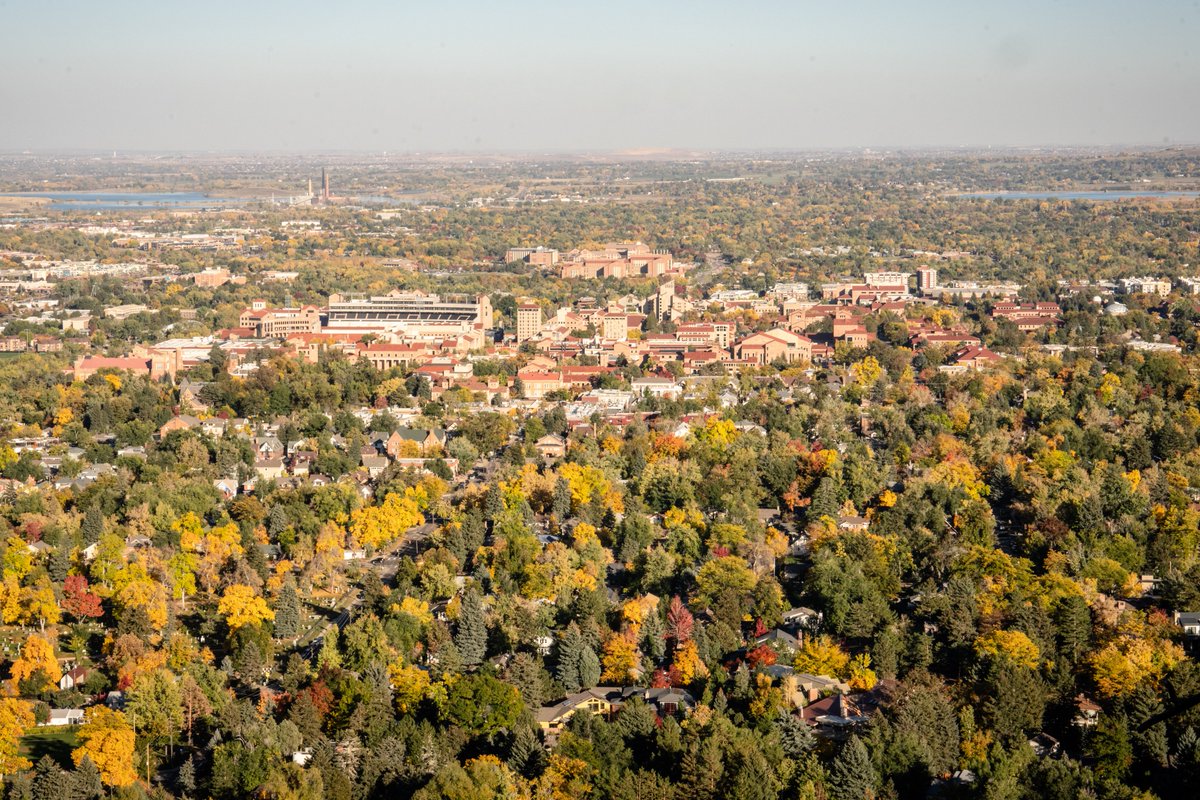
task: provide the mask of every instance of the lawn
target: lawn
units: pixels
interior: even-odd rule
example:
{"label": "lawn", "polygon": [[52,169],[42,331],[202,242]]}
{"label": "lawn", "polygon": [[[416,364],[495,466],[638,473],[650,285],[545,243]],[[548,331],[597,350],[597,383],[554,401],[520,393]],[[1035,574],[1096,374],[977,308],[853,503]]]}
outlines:
{"label": "lawn", "polygon": [[64,768],[73,768],[71,753],[79,744],[75,728],[70,726],[57,726],[52,728],[46,727],[34,729],[20,739],[20,754],[35,764],[43,755],[49,755]]}

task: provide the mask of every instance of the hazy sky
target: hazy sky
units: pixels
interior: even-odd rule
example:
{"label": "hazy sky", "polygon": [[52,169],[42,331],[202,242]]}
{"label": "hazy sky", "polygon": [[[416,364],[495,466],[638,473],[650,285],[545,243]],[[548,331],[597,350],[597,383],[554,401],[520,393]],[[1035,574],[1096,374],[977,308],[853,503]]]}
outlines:
{"label": "hazy sky", "polygon": [[205,0],[0,0],[0,149],[335,150],[583,150],[663,147],[723,149],[871,146],[1200,143],[1200,0],[1011,0],[1004,2],[697,0],[483,1],[429,0]]}

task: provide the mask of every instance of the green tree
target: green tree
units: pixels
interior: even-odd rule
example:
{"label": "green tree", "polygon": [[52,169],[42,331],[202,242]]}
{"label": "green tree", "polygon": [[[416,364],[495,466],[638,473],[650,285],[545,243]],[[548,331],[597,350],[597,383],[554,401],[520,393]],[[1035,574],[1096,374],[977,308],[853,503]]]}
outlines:
{"label": "green tree", "polygon": [[285,639],[291,639],[299,635],[301,623],[301,604],[293,581],[289,579],[285,582],[280,591],[275,607],[274,634],[276,638]]}
{"label": "green tree", "polygon": [[831,800],[872,800],[875,796],[876,778],[875,769],[865,746],[860,737],[854,735],[844,744],[832,763],[829,774],[828,790]]}
{"label": "green tree", "polygon": [[455,644],[459,651],[464,665],[470,667],[479,665],[486,655],[488,634],[484,609],[481,596],[478,590],[473,587],[465,591],[461,603],[457,629],[454,639]]}

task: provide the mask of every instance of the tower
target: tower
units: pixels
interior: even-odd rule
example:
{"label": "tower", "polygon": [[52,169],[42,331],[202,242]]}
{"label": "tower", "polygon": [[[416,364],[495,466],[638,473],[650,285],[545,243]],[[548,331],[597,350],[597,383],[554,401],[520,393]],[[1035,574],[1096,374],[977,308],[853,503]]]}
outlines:
{"label": "tower", "polygon": [[532,337],[540,330],[542,322],[542,311],[539,305],[533,304],[522,304],[516,308],[516,337],[518,342],[522,342]]}
{"label": "tower", "polygon": [[325,168],[322,166],[322,201],[328,202],[330,198],[329,183],[328,175]]}
{"label": "tower", "polygon": [[937,270],[929,267],[922,267],[917,270],[918,286],[919,291],[924,294],[932,292],[937,286]]}

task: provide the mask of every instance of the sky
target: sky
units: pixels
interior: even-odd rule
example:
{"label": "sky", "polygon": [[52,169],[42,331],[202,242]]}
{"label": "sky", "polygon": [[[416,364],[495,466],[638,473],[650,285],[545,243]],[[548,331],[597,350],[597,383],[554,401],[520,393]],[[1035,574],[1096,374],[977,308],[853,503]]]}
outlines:
{"label": "sky", "polygon": [[0,0],[0,151],[102,150],[167,151],[574,152],[663,148],[700,150],[1113,145],[1200,142],[1200,0],[1010,0],[1003,2],[744,0],[596,0],[592,2],[524,0],[239,0]]}

